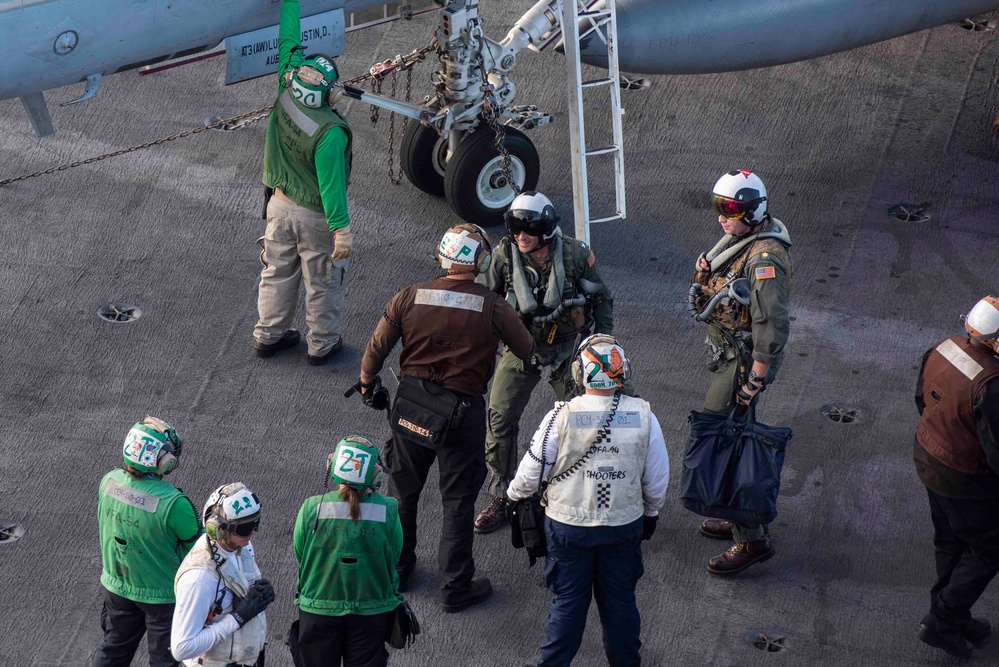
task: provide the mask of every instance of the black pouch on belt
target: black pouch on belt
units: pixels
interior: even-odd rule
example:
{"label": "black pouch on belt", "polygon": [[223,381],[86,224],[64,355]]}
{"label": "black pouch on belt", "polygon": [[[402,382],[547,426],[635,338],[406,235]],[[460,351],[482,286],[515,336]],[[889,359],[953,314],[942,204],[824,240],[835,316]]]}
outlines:
{"label": "black pouch on belt", "polygon": [[432,449],[439,449],[445,442],[449,429],[459,425],[466,407],[456,394],[431,382],[404,375],[399,384],[389,420],[391,429],[398,435]]}

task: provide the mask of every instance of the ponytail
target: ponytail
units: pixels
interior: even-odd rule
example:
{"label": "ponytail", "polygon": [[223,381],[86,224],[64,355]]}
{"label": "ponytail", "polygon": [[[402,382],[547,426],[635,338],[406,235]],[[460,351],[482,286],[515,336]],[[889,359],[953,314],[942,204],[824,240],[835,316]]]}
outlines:
{"label": "ponytail", "polygon": [[360,519],[361,512],[360,507],[363,491],[341,484],[339,491],[339,496],[340,500],[347,502],[351,520],[355,523]]}

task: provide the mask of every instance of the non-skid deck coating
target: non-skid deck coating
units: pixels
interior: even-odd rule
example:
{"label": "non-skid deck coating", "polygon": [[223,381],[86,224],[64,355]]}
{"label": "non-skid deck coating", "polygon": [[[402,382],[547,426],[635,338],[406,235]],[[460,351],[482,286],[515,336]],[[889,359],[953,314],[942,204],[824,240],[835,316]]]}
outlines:
{"label": "non-skid deck coating", "polygon": [[[639,585],[644,665],[897,665],[953,663],[914,636],[934,575],[926,496],[910,461],[917,414],[911,397],[920,353],[940,338],[959,331],[957,317],[983,295],[999,291],[999,237],[996,220],[999,145],[991,127],[999,101],[999,39],[946,26],[821,60],[737,74],[653,78],[650,90],[624,94],[629,220],[593,228],[593,244],[602,274],[615,292],[616,331],[634,364],[636,385],[662,421],[672,465],[671,491],[654,539],[644,544],[645,574]],[[266,509],[256,544],[260,565],[278,592],[269,617],[268,666],[292,664],[281,642],[292,619],[296,568],[290,538],[302,499],[321,490],[323,460],[339,438],[354,431],[384,436],[384,418],[341,395],[354,380],[363,347],[387,300],[402,286],[433,275],[432,247],[455,218],[442,201],[387,180],[384,121],[372,130],[367,109],[352,101],[344,106],[356,134],[354,170],[349,196],[356,246],[347,288],[346,351],[326,369],[306,366],[304,351],[259,361],[251,351],[259,261],[263,124],[231,133],[210,132],[105,162],[0,188],[0,518],[19,520],[28,531],[17,543],[1,545],[0,665],[84,665],[100,640],[100,559],[96,517],[97,481],[118,462],[120,444],[131,423],[148,413],[171,420],[186,440],[182,466],[169,478],[201,503],[215,485],[241,479],[258,493]],[[731,580],[710,577],[703,566],[726,545],[697,536],[698,518],[682,509],[676,498],[689,409],[698,407],[708,380],[703,364],[703,328],[689,321],[683,303],[694,258],[720,235],[706,196],[716,177],[731,168],[755,169],[768,185],[772,211],[789,226],[794,242],[793,328],[784,368],[760,406],[763,421],[794,428],[774,536],[778,557]],[[77,96],[76,86],[47,93],[58,134],[37,140],[16,100],[0,101],[0,179],[105,152],[198,125],[205,116],[242,113],[273,101],[273,79],[222,88],[222,61],[215,59],[144,78],[132,73],[108,77],[95,100],[65,110],[54,105]],[[393,665],[526,665],[535,662],[550,598],[523,553],[511,550],[507,530],[475,538],[477,566],[498,591],[489,602],[457,615],[442,615],[436,604],[434,580],[441,509],[433,475],[421,509],[419,571],[410,599],[425,631],[415,648],[391,652]],[[571,184],[562,57],[524,53],[516,73],[519,101],[553,111],[557,123],[532,133],[544,164],[539,188],[554,199],[571,234]],[[351,35],[340,67],[347,77],[428,41],[432,16]],[[501,36],[526,7],[491,2],[482,7],[488,34]],[[97,306],[114,299],[141,306],[139,321],[116,325],[97,319]],[[754,627],[786,632],[786,651],[762,654],[742,641]],[[606,665],[594,610],[576,665]],[[861,411],[860,421],[846,426],[825,420],[819,410],[829,403],[849,403]],[[929,223],[890,220],[886,209],[902,202],[927,204]],[[528,435],[552,402],[552,393],[542,384],[523,419]],[[975,609],[999,623],[999,588],[992,586]],[[975,665],[999,662],[999,638],[975,653]],[[596,172],[594,189],[605,202],[612,181]],[[426,64],[416,75],[414,91],[428,92]]]}

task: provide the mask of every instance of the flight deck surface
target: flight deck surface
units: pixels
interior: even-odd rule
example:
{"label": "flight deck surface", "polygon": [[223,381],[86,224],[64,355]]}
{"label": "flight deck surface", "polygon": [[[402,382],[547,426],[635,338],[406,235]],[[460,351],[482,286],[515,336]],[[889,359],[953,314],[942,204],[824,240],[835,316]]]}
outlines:
{"label": "flight deck surface", "polygon": [[[701,76],[654,76],[649,90],[624,93],[628,218],[591,229],[598,267],[615,294],[615,330],[634,365],[634,384],[662,422],[671,461],[671,489],[654,538],[643,544],[646,572],[638,587],[644,665],[949,665],[954,660],[915,638],[935,574],[926,494],[914,472],[911,451],[917,415],[912,396],[921,352],[960,329],[957,317],[986,294],[999,292],[999,143],[991,126],[999,103],[999,39],[949,25],[831,57],[758,71]],[[342,105],[354,130],[354,167],[348,195],[356,243],[346,290],[345,351],[325,368],[307,366],[304,348],[263,361],[252,354],[261,217],[264,122],[230,133],[213,131],[98,163],[0,187],[0,340],[0,518],[21,522],[27,533],[17,542],[0,545],[4,598],[0,620],[0,665],[83,665],[101,641],[97,485],[116,464],[128,426],[148,413],[171,420],[185,440],[182,464],[169,478],[200,505],[215,486],[238,479],[258,493],[265,510],[255,544],[262,572],[274,582],[278,600],[269,608],[268,667],[292,664],[282,640],[297,611],[293,604],[296,570],[291,533],[301,501],[322,491],[323,462],[340,437],[355,432],[386,436],[385,416],[341,395],[355,380],[363,348],[388,299],[406,284],[436,275],[432,248],[456,218],[444,202],[387,178],[387,113],[372,129],[367,108],[351,100]],[[708,192],[719,175],[734,168],[754,169],[768,185],[771,211],[791,230],[794,267],[791,338],[780,375],[760,401],[760,420],[794,429],[784,469],[779,517],[771,528],[778,556],[729,580],[708,575],[704,563],[727,545],[697,535],[699,518],[680,507],[678,492],[689,410],[698,408],[707,386],[702,327],[690,320],[683,302],[695,258],[720,238]],[[37,140],[17,100],[0,101],[0,179],[132,145],[269,104],[277,87],[273,77],[223,88],[221,58],[144,77],[132,72],[106,78],[96,99],[70,108],[51,107],[58,134]],[[490,601],[456,615],[444,615],[436,604],[436,547],[441,511],[434,472],[421,504],[417,576],[409,598],[424,630],[414,647],[390,655],[393,666],[534,665],[550,600],[538,566],[510,547],[508,529],[474,538],[477,568],[497,589]],[[571,235],[571,178],[562,55],[523,53],[514,74],[518,104],[536,104],[557,120],[530,134],[542,157],[541,190],[554,200]],[[434,18],[425,16],[349,35],[340,68],[345,78],[428,42]],[[577,661],[581,667],[605,664],[594,604]],[[525,7],[483,3],[486,32],[504,33]],[[554,398],[544,383],[536,391],[522,423],[521,449]],[[97,307],[111,301],[138,305],[143,315],[132,323],[99,320]],[[779,653],[758,651],[743,639],[760,628],[787,639]],[[999,622],[999,588],[994,583],[975,607],[975,614]],[[887,213],[896,204],[921,204],[929,220],[900,221]],[[860,410],[854,423],[835,423],[821,414],[832,403]],[[594,202],[609,200],[612,172],[594,169]],[[975,651],[975,664],[999,662],[999,638]],[[428,64],[414,73],[414,96],[428,94]],[[76,86],[48,92],[49,103],[74,99]],[[586,122],[609,128],[596,112]]]}

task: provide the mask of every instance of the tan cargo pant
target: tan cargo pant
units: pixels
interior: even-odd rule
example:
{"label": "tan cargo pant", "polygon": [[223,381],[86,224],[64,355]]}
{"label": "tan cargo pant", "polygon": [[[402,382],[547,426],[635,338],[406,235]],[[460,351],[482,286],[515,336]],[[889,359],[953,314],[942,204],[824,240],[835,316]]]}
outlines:
{"label": "tan cargo pant", "polygon": [[254,339],[261,344],[270,344],[278,341],[291,326],[299,297],[299,286],[304,276],[306,294],[305,305],[308,353],[314,356],[325,355],[340,339],[344,299],[343,291],[349,260],[332,260],[334,236],[329,230],[326,216],[275,196],[270,199],[267,208],[267,224],[262,243],[261,261],[264,265],[260,278],[258,297],[258,320],[253,333]]}

